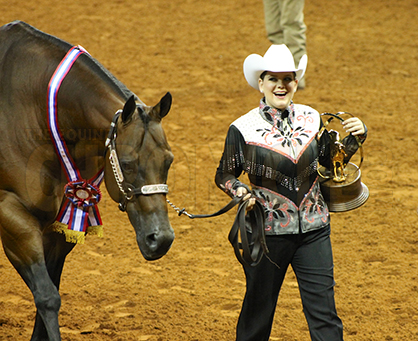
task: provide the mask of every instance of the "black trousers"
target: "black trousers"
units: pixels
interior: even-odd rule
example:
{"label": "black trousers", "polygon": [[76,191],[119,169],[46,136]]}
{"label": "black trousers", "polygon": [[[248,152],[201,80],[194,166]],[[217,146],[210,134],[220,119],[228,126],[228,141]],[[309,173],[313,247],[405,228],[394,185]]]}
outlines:
{"label": "black trousers", "polygon": [[[279,265],[280,269],[264,256],[260,263],[254,267],[244,267],[246,278],[246,292],[237,326],[237,336],[236,341],[268,341],[270,335],[278,297],[287,270],[290,263],[297,278],[304,312],[309,328],[311,340],[316,341],[343,341],[343,328],[342,323],[336,312],[334,297],[334,290],[333,259],[330,238],[330,226],[325,228],[304,234],[294,235],[266,236],[266,241],[270,252],[269,256],[272,261]],[[292,326],[283,326],[290,329]]]}

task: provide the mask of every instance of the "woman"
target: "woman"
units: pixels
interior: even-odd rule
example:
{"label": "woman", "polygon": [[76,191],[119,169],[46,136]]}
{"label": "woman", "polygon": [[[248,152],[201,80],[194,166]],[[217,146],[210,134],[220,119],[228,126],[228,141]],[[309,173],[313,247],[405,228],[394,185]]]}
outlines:
{"label": "woman", "polygon": [[[229,195],[247,198],[251,197],[249,206],[258,200],[265,209],[265,224],[266,238],[269,254],[256,267],[244,266],[246,278],[246,293],[237,327],[237,341],[268,341],[278,297],[288,266],[291,265],[297,278],[304,311],[312,340],[343,341],[343,327],[335,309],[334,292],[333,262],[330,238],[330,218],[328,209],[320,191],[317,170],[318,162],[329,167],[329,135],[325,132],[318,140],[318,133],[323,125],[319,113],[311,107],[293,103],[292,99],[308,64],[306,55],[300,60],[299,67],[295,68],[293,56],[285,45],[272,45],[263,57],[253,54],[247,57],[244,63],[244,74],[248,83],[264,95],[258,107],[252,110],[232,123],[227,134],[224,150],[216,176],[216,184]],[[343,121],[344,129],[364,141],[367,129],[359,118],[354,117]],[[243,172],[248,174],[252,190],[238,179]]]}

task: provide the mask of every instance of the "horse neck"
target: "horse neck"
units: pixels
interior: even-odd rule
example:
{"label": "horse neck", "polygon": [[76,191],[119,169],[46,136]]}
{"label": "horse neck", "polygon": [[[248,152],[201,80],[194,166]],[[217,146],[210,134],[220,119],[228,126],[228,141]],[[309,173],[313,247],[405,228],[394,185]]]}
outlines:
{"label": "horse neck", "polygon": [[[69,131],[73,134],[71,143],[76,144],[80,142],[85,142],[86,138],[92,138],[92,142],[97,142],[104,150],[104,143],[113,117],[117,110],[122,109],[125,102],[125,99],[120,91],[115,88],[114,84],[108,82],[100,76],[90,72],[82,67],[77,67],[74,73],[69,73],[68,78],[63,84],[57,99],[58,111],[58,119],[61,130]],[[79,84],[83,84],[82,88]]]}
{"label": "horse neck", "polygon": [[125,101],[121,93],[113,84],[108,82],[102,75],[98,75],[83,67],[77,67],[77,62],[62,84],[57,97],[57,111],[59,126],[65,141],[72,157],[79,168],[84,178],[89,178],[93,176],[103,164],[103,157],[105,150],[105,143],[112,119],[116,111],[123,108]]}

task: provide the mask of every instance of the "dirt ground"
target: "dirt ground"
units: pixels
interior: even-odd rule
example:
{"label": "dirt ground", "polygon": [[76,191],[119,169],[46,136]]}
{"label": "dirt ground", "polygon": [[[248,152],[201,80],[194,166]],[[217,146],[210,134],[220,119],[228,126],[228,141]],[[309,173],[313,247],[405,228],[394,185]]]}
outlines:
{"label": "dirt ground", "polygon": [[[295,102],[309,105],[321,112],[348,111],[361,117],[369,128],[361,179],[370,188],[370,197],[366,204],[354,211],[332,214],[332,239],[334,251],[337,308],[345,329],[345,340],[418,340],[418,233],[418,190],[416,116],[418,92],[418,26],[416,22],[417,0],[341,1],[307,0],[305,7],[309,58],[306,89],[295,94]],[[249,53],[265,53],[270,44],[265,36],[262,2],[258,0],[161,0],[45,1],[0,0],[0,25],[19,19],[70,42],[84,47],[147,104],[154,104],[169,90],[174,98],[172,110],[163,122],[176,159],[169,175],[170,200],[194,213],[209,213],[225,205],[229,198],[215,187],[213,180],[228,125],[236,118],[258,105],[259,94],[247,84],[242,73],[242,63]],[[140,254],[127,216],[105,195],[101,207],[105,228],[105,238],[89,237],[85,245],[77,246],[68,258],[63,275],[60,320],[63,340],[85,341],[89,340],[210,341],[234,341],[235,327],[245,287],[243,272],[226,237],[234,218],[232,213],[218,218],[195,221],[169,213],[177,237],[168,255],[155,262],[146,262]],[[30,340],[35,311],[31,293],[0,250],[0,340]],[[294,274],[290,269],[279,299],[271,340],[299,341],[310,340],[304,317]]]}

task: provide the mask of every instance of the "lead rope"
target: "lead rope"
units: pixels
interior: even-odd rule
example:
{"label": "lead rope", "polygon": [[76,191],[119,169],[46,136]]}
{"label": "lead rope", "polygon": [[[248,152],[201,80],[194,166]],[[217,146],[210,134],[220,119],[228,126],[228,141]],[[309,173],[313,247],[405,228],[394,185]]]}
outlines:
{"label": "lead rope", "polygon": [[[213,217],[221,215],[229,211],[238,204],[239,205],[234,222],[229,234],[228,239],[233,247],[236,257],[241,264],[245,266],[256,266],[261,260],[263,255],[275,266],[279,269],[281,267],[268,256],[269,251],[266,245],[264,227],[264,212],[262,206],[256,201],[255,207],[251,210],[249,215],[252,228],[252,234],[251,243],[248,242],[245,218],[246,207],[248,203],[248,200],[244,201],[239,197],[234,197],[228,204],[215,213],[209,214],[196,215],[188,213],[185,208],[181,209],[174,204],[168,199],[166,199],[167,203],[177,212],[179,217],[183,214],[187,216],[191,219]],[[239,240],[239,235],[241,235],[241,243]],[[252,251],[250,248],[252,245]]]}
{"label": "lead rope", "polygon": [[193,220],[192,215],[185,211],[185,208],[181,209],[179,208],[168,199],[166,199],[167,203],[178,213],[178,216],[181,216],[183,214],[187,216]]}

